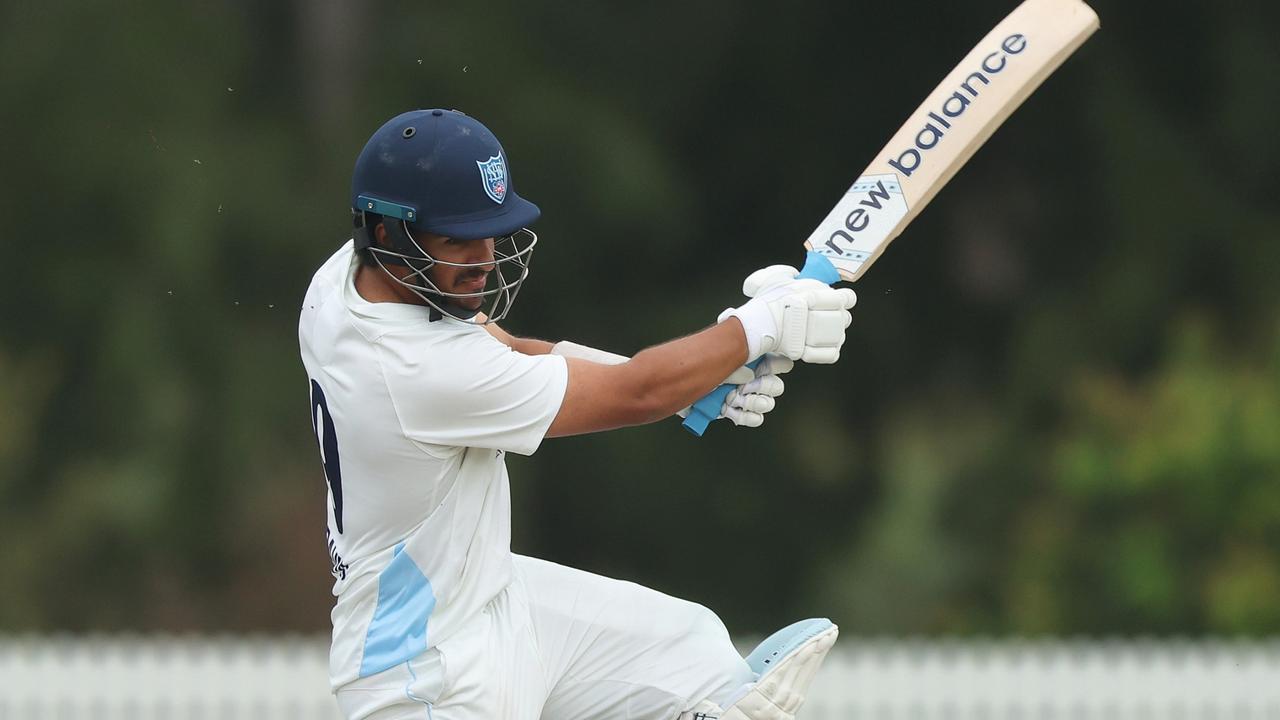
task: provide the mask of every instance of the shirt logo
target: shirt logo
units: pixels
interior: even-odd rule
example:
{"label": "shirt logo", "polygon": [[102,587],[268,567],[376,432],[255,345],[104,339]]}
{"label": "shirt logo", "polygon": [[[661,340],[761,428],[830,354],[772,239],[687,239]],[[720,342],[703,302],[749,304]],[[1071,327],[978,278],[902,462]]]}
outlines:
{"label": "shirt logo", "polygon": [[484,189],[489,198],[499,204],[503,203],[507,190],[507,175],[505,161],[501,154],[486,161],[476,161],[481,174]]}

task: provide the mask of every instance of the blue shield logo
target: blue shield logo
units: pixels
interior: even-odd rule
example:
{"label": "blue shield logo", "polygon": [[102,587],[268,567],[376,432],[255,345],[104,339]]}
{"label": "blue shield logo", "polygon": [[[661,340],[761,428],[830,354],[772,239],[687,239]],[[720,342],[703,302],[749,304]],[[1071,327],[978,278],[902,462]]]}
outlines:
{"label": "blue shield logo", "polygon": [[476,161],[481,174],[485,193],[496,203],[501,204],[505,198],[508,184],[505,161],[501,154],[486,161]]}

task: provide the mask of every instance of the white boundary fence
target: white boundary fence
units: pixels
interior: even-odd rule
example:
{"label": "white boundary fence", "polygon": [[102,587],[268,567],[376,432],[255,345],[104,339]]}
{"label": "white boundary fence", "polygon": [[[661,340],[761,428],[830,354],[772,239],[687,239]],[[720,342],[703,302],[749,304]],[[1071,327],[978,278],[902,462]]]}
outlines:
{"label": "white boundary fence", "polygon": [[[884,719],[895,720],[1042,718],[1055,720],[1114,719],[1181,719],[1280,720],[1280,640],[1241,642],[1108,641],[1104,642],[974,642],[871,640],[843,638],[815,684],[802,720]],[[327,641],[322,638],[0,638],[0,720],[156,719],[326,719],[339,717],[327,686]]]}

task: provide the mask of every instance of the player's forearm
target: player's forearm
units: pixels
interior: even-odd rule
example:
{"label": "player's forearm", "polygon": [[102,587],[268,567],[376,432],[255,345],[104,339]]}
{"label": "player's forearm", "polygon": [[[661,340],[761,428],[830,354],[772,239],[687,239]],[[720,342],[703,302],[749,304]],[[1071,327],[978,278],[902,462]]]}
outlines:
{"label": "player's forearm", "polygon": [[726,380],[746,361],[777,351],[789,359],[821,363],[835,363],[851,319],[848,309],[855,303],[852,290],[831,288],[813,279],[795,279],[796,269],[773,267],[752,274],[769,282],[749,282],[753,297],[744,305],[721,314],[722,321],[709,329],[646,350],[619,364],[598,363],[576,354],[565,353],[568,373],[566,389],[558,414],[547,431],[548,438],[655,422],[692,403]]}
{"label": "player's forearm", "polygon": [[651,423],[669,416],[718,385],[744,362],[747,356],[747,342],[739,320],[733,318],[698,333],[651,348],[620,364],[605,364],[574,356],[567,356],[568,382],[561,408],[547,432],[547,437],[559,437]]}
{"label": "player's forearm", "polygon": [[632,382],[629,386],[642,419],[637,424],[652,422],[665,418],[688,405],[720,384],[747,360],[747,344],[741,325],[735,317],[695,334],[649,348],[637,354],[625,366]]}

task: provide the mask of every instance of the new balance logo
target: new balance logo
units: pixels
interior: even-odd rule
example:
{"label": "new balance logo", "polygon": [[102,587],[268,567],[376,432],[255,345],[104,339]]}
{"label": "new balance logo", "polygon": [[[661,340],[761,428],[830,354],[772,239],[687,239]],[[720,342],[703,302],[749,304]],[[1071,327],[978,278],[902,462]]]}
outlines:
{"label": "new balance logo", "polygon": [[692,716],[692,720],[718,720],[721,716],[702,712],[697,712]]}

